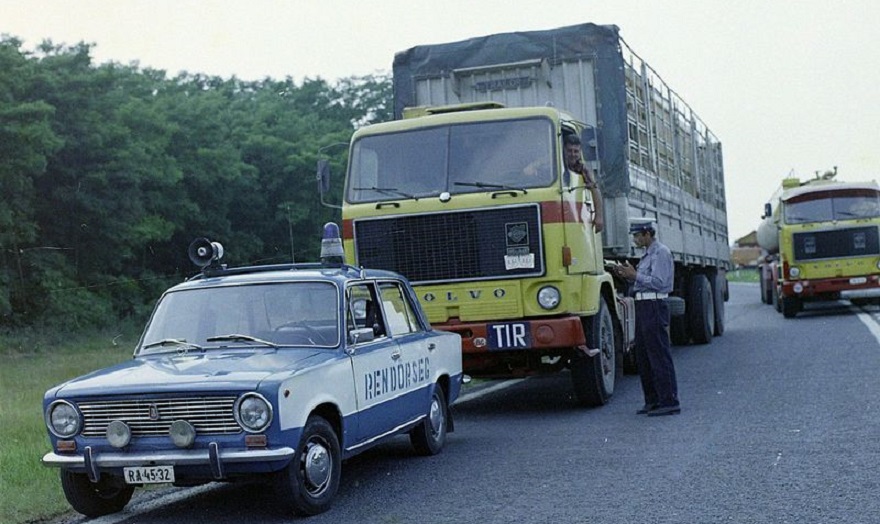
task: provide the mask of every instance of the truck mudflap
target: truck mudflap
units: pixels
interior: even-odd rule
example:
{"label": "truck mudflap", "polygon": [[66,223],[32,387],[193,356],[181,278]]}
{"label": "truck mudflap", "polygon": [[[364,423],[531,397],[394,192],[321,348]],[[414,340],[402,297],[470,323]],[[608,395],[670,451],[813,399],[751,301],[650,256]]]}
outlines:
{"label": "truck mudflap", "polygon": [[837,296],[842,292],[880,289],[880,276],[875,275],[794,281],[783,281],[782,286],[782,297],[810,298],[822,298],[826,296]]}

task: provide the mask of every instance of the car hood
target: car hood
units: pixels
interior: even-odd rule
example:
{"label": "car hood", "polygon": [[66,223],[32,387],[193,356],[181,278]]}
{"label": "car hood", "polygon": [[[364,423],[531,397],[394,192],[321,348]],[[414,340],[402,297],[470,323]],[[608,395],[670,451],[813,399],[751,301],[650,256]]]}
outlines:
{"label": "car hood", "polygon": [[207,391],[239,391],[256,389],[261,382],[272,375],[288,376],[307,366],[312,360],[328,358],[326,351],[311,349],[249,349],[230,351],[212,351],[182,354],[170,353],[144,356],[76,378],[58,386],[48,394],[61,395],[66,397],[144,393],[159,393],[185,390],[189,392]]}

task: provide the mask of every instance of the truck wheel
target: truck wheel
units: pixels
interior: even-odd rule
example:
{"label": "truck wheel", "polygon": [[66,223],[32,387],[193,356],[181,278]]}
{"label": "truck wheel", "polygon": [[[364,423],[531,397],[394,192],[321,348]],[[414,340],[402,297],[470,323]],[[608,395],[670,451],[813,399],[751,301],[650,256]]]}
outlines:
{"label": "truck wheel", "polygon": [[307,421],[293,458],[288,466],[279,473],[276,486],[279,492],[279,497],[296,513],[302,515],[315,515],[328,510],[338,489],[341,472],[341,454],[338,438],[333,428],[322,416],[311,416]]}
{"label": "truck wheel", "polygon": [[687,326],[687,316],[672,316],[670,320],[670,328],[669,332],[671,343],[674,345],[685,345],[689,342],[689,338]]}
{"label": "truck wheel", "polygon": [[410,440],[417,453],[424,456],[436,455],[441,452],[446,440],[447,430],[447,406],[443,389],[439,384],[435,384],[427,416],[414,428],[410,432]]}
{"label": "truck wheel", "polygon": [[760,286],[760,295],[762,304],[767,304],[771,303],[772,298],[769,292],[769,283],[763,276],[763,272],[759,267],[758,272],[758,278]]}
{"label": "truck wheel", "polygon": [[794,297],[782,297],[781,302],[781,307],[782,313],[785,318],[794,318],[801,309],[801,304],[800,300]]}
{"label": "truck wheel", "polygon": [[695,344],[705,344],[710,342],[715,330],[715,323],[714,300],[712,294],[712,290],[708,280],[705,275],[694,275],[690,283],[690,293],[687,308],[689,312],[690,326],[690,331]]}
{"label": "truck wheel", "polygon": [[118,512],[122,510],[130,500],[134,491],[134,486],[125,485],[121,479],[105,475],[96,483],[91,482],[84,473],[75,473],[62,469],[60,475],[62,489],[67,500],[73,509],[86,516],[93,518]]}
{"label": "truck wheel", "polygon": [[712,292],[714,305],[714,336],[720,336],[724,333],[725,325],[725,296],[724,291],[726,279],[723,273],[717,273],[713,278]]}
{"label": "truck wheel", "polygon": [[604,405],[612,395],[614,390],[616,374],[616,365],[613,322],[605,301],[601,299],[598,313],[584,321],[587,346],[592,349],[598,348],[600,352],[593,357],[589,357],[577,351],[570,363],[570,368],[574,392],[577,399],[580,404],[587,407],[592,407]]}

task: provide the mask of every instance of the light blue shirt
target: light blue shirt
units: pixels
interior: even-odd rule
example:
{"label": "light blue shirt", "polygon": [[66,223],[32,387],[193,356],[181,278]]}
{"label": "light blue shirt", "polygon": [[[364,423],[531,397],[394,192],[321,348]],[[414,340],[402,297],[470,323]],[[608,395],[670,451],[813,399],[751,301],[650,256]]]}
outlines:
{"label": "light blue shirt", "polygon": [[666,246],[655,239],[647,249],[645,254],[638,264],[636,278],[633,288],[634,292],[647,292],[668,293],[672,291],[674,280],[674,262],[670,251]]}

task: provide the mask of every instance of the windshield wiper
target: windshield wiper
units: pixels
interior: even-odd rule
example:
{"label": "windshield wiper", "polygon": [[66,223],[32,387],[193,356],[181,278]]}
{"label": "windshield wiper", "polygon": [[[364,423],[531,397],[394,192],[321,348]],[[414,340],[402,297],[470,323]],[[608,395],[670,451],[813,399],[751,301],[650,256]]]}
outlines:
{"label": "windshield wiper", "polygon": [[205,340],[208,342],[227,341],[242,341],[265,345],[275,348],[279,348],[278,344],[262,339],[248,335],[238,334],[228,334],[217,336],[209,337]]}
{"label": "windshield wiper", "polygon": [[186,350],[193,349],[204,351],[203,347],[197,344],[188,342],[186,340],[180,339],[167,338],[144,345],[142,349],[146,350],[154,347],[165,346],[176,346],[185,348]]}
{"label": "windshield wiper", "polygon": [[393,194],[404,197],[413,199],[417,201],[418,197],[412,194],[407,193],[401,191],[396,188],[385,188],[373,186],[371,187],[354,187],[353,190],[369,190],[378,192],[386,194]]}
{"label": "windshield wiper", "polygon": [[520,191],[524,194],[528,193],[525,188],[515,187],[506,185],[498,184],[490,184],[479,182],[454,182],[453,185],[460,186],[475,187],[483,189],[498,189],[507,190]]}

